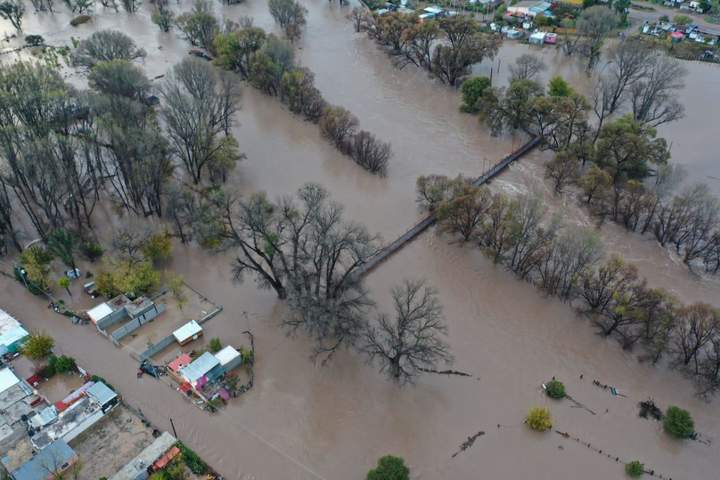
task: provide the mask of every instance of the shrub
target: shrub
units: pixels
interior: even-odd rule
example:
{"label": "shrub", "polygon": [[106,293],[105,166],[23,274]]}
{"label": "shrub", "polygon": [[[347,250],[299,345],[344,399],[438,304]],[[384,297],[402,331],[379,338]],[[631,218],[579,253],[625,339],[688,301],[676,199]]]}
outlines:
{"label": "shrub", "polygon": [[39,46],[44,45],[45,41],[43,37],[40,35],[27,35],[25,38],[25,43],[30,46]]}
{"label": "shrub", "polygon": [[643,475],[644,471],[644,466],[639,460],[635,460],[630,462],[625,465],[625,471],[628,476],[633,477],[639,477]]}
{"label": "shrub", "polygon": [[32,359],[37,360],[47,357],[51,352],[54,345],[54,341],[52,336],[39,332],[30,335],[22,347],[22,353]]}
{"label": "shrub", "polygon": [[99,243],[93,242],[85,242],[80,246],[82,254],[90,261],[93,262],[99,258],[103,255],[104,251],[102,247]]}
{"label": "shrub", "polygon": [[532,407],[528,413],[525,422],[531,429],[542,432],[552,428],[552,421],[549,409],[542,407]]}
{"label": "shrub", "polygon": [[156,288],[159,284],[160,280],[160,276],[159,272],[155,270],[150,262],[146,261],[136,262],[129,260],[124,260],[116,259],[107,263],[100,272],[96,275],[96,287],[99,293],[107,297],[113,297],[117,295],[130,293],[136,296],[145,294]]}
{"label": "shrub", "polygon": [[565,392],[565,388],[563,383],[554,379],[546,384],[546,394],[550,397],[556,399],[560,399],[564,398],[566,394]]}
{"label": "shrub", "polygon": [[409,470],[402,458],[390,455],[381,457],[379,460],[376,467],[368,472],[367,476],[367,480],[409,480]]}
{"label": "shrub", "polygon": [[219,352],[222,348],[222,346],[221,342],[219,338],[215,337],[210,340],[208,348],[211,353],[215,353]]}
{"label": "shrub", "polygon": [[58,357],[53,355],[48,360],[48,366],[56,373],[65,373],[77,371],[77,367],[75,359],[71,357],[62,355]]}
{"label": "shrub", "polygon": [[209,472],[209,468],[205,462],[192,450],[185,446],[181,441],[177,445],[181,452],[183,461],[191,471],[193,473],[197,475],[203,475]]}
{"label": "shrub", "polygon": [[689,412],[676,406],[669,406],[666,412],[663,425],[666,432],[675,437],[683,439],[692,437],[694,433],[694,422]]}

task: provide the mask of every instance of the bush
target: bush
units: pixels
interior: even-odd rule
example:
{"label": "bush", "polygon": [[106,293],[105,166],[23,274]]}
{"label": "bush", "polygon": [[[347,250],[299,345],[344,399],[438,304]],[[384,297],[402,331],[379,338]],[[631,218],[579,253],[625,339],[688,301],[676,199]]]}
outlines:
{"label": "bush", "polygon": [[203,475],[209,472],[210,470],[206,463],[192,450],[185,446],[182,442],[178,442],[177,446],[181,450],[182,458],[187,467],[191,470],[191,472],[197,475]]}
{"label": "bush", "polygon": [[546,384],[546,394],[550,397],[556,399],[560,399],[564,398],[566,394],[565,392],[565,388],[563,383],[554,379]]}
{"label": "bush", "polygon": [[77,367],[75,359],[71,357],[63,355],[59,357],[52,355],[48,360],[48,367],[56,373],[65,373],[77,371]]}
{"label": "bush", "polygon": [[219,352],[222,348],[222,346],[221,342],[219,338],[215,337],[210,340],[208,348],[211,353],[215,353]]}
{"label": "bush", "polygon": [[93,262],[99,258],[103,255],[104,251],[102,247],[99,243],[93,242],[85,242],[80,246],[82,254],[90,261]]}
{"label": "bush", "polygon": [[694,422],[689,412],[676,406],[669,406],[666,412],[663,425],[666,432],[677,438],[684,439],[692,437],[694,433]]}
{"label": "bush", "polygon": [[528,413],[525,422],[531,429],[542,432],[552,428],[552,421],[549,409],[542,407],[532,407]]}
{"label": "bush", "polygon": [[409,480],[409,470],[402,458],[390,455],[381,457],[379,460],[376,467],[368,472],[367,476],[367,480]]}
{"label": "bush", "polygon": [[37,360],[47,357],[51,352],[55,342],[51,336],[43,333],[32,333],[22,347],[22,353],[32,359]]}
{"label": "bush", "polygon": [[96,276],[96,287],[99,293],[107,297],[111,298],[120,294],[125,294],[130,293],[136,296],[143,295],[157,288],[160,282],[160,276],[159,272],[155,270],[149,261],[145,261],[137,262],[129,260],[122,260],[117,259],[108,262]]}
{"label": "bush", "polygon": [[25,38],[25,43],[30,46],[40,46],[44,45],[45,41],[43,37],[40,35],[27,35]]}
{"label": "bush", "polygon": [[644,471],[644,466],[639,460],[635,460],[630,462],[625,465],[625,471],[628,476],[633,477],[639,477],[643,475]]}

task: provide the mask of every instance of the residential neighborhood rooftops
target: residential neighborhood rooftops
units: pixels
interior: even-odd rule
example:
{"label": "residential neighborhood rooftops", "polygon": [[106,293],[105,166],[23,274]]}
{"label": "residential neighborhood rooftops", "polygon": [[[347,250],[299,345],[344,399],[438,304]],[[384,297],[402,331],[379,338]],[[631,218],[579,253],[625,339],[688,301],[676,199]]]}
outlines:
{"label": "residential neighborhood rooftops", "polygon": [[138,478],[146,478],[141,475],[147,475],[147,468],[172,448],[177,441],[176,438],[167,432],[165,432],[131,461],[110,478],[110,480],[134,480]]}
{"label": "residential neighborhood rooftops", "polygon": [[223,367],[241,355],[233,346],[228,345],[214,355],[218,360]]}
{"label": "residential neighborhood rooftops", "polygon": [[173,332],[173,335],[178,342],[182,344],[186,342],[191,339],[197,335],[201,334],[203,330],[200,324],[196,320],[192,320]]}
{"label": "residential neighborhood rooftops", "polygon": [[7,368],[0,369],[0,393],[4,392],[20,382],[20,380],[14,373],[11,369],[6,367]]}
{"label": "residential neighborhood rooftops", "polygon": [[34,457],[19,468],[11,473],[11,477],[15,480],[41,480],[49,478],[55,478],[54,474],[59,473],[73,463],[76,458],[76,454],[68,444],[63,440],[57,440],[49,445],[38,453]]}
{"label": "residential neighborhood rooftops", "polygon": [[212,354],[208,352],[204,352],[201,356],[196,359],[190,364],[179,371],[187,381],[193,384],[215,367],[220,365],[220,361]]}
{"label": "residential neighborhood rooftops", "polygon": [[8,347],[28,336],[29,334],[22,325],[22,324],[4,310],[0,309],[0,347]]}
{"label": "residential neighborhood rooftops", "polygon": [[117,394],[104,383],[102,382],[97,382],[90,386],[87,390],[87,394],[96,401],[99,405],[104,405],[116,398]]}
{"label": "residential neighborhood rooftops", "polygon": [[176,358],[168,364],[168,368],[174,372],[178,373],[182,369],[192,363],[192,359],[188,353],[182,353]]}

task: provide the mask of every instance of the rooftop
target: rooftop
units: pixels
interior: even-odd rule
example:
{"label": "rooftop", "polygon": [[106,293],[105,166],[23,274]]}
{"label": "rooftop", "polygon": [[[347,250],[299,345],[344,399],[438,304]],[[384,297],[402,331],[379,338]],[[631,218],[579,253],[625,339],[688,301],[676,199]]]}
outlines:
{"label": "rooftop", "polygon": [[30,334],[23,328],[22,324],[4,310],[0,309],[0,345],[10,345],[23,338]]}
{"label": "rooftop", "polygon": [[94,384],[87,389],[87,394],[95,400],[98,404],[102,405],[106,404],[112,400],[117,397],[117,394],[104,383],[99,381]]}
{"label": "rooftop", "polygon": [[203,354],[186,367],[181,369],[180,373],[191,383],[195,383],[199,379],[221,363],[215,356],[208,352],[204,352]]}
{"label": "rooftop", "polygon": [[13,371],[6,367],[0,370],[0,393],[4,392],[13,386],[19,383],[20,379],[15,375]]}
{"label": "rooftop", "polygon": [[165,432],[160,436],[154,442],[133,459],[114,475],[109,480],[134,480],[159,458],[175,445],[177,441],[171,434]]}
{"label": "rooftop", "polygon": [[232,346],[228,345],[214,355],[218,360],[223,367],[236,358],[240,356],[240,353]]}
{"label": "rooftop", "polygon": [[88,315],[93,322],[96,323],[109,315],[114,311],[112,307],[106,303],[102,303],[98,305],[87,311]]}
{"label": "rooftop", "polygon": [[59,440],[52,443],[42,450],[29,461],[16,470],[12,472],[12,477],[16,480],[40,480],[45,479],[57,472],[64,470],[70,462],[71,464],[76,456],[74,452],[65,441]]}
{"label": "rooftop", "polygon": [[178,342],[183,342],[196,335],[202,332],[202,327],[196,320],[192,320],[173,332],[174,336]]}
{"label": "rooftop", "polygon": [[192,363],[192,359],[189,354],[183,353],[168,364],[168,368],[175,372],[178,372],[185,367]]}

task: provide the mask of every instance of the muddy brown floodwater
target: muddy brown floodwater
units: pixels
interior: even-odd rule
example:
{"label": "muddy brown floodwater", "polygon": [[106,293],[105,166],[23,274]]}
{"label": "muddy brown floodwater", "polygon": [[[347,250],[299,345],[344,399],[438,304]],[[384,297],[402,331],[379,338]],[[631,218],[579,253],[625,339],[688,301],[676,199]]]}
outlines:
{"label": "muddy brown floodwater", "polygon": [[[105,377],[153,422],[167,430],[173,417],[178,435],[229,479],[362,479],[377,457],[390,453],[404,456],[418,479],[623,479],[622,461],[638,459],[668,479],[715,479],[720,468],[718,403],[704,403],[693,396],[693,385],[675,372],[639,364],[633,355],[598,337],[585,319],[484,259],[475,249],[451,245],[431,232],[421,237],[371,274],[367,280],[381,310],[390,311],[389,289],[404,278],[425,277],[438,288],[450,328],[449,341],[456,360],[454,368],[471,373],[472,377],[423,376],[414,386],[399,389],[355,354],[342,351],[326,368],[309,361],[311,346],[305,337],[288,338],[278,326],[283,307],[270,292],[258,290],[252,282],[232,284],[229,255],[210,255],[192,247],[177,246],[171,267],[226,310],[207,324],[208,336],[220,336],[224,343],[244,345],[243,329],[253,330],[257,348],[256,387],[213,417],[198,410],[161,382],[134,376],[137,365],[124,350],[114,348],[90,327],[79,327],[45,309],[45,304],[5,277],[0,277],[0,305],[32,328],[52,331],[59,353],[75,356],[83,366]],[[235,134],[247,157],[229,183],[241,192],[265,190],[274,196],[291,192],[307,181],[321,182],[346,209],[348,217],[364,223],[388,241],[411,225],[418,216],[414,201],[415,178],[426,173],[475,175],[520,144],[520,137],[491,138],[472,117],[458,113],[459,96],[413,69],[396,70],[368,38],[355,34],[344,16],[349,9],[321,0],[302,1],[309,10],[307,31],[299,45],[301,61],[315,72],[317,85],[329,101],[347,107],[359,117],[362,127],[391,142],[395,153],[386,179],[367,174],[320,139],[317,127],[290,115],[277,101],[246,88]],[[173,33],[163,34],[149,22],[147,5],[135,16],[98,11],[92,22],[75,30],[67,25],[68,15],[28,15],[25,32],[43,34],[50,43],[60,44],[102,28],[117,28],[127,33],[149,52],[143,66],[150,77],[163,73],[186,53],[187,45]],[[689,117],[662,131],[672,140],[675,159],[693,168],[692,179],[720,175],[710,143],[700,132],[711,134],[720,73],[715,66],[688,64],[691,75],[684,93]],[[695,278],[654,243],[607,226],[602,233],[611,246],[636,261],[652,283],[670,288],[683,299],[716,303],[720,289],[714,281]],[[552,197],[542,181],[543,152],[533,152],[494,182],[495,187],[517,192],[529,188],[544,188],[549,206],[577,223],[591,223],[571,200]],[[678,404],[690,410],[703,437],[713,443],[675,442],[662,433],[659,423],[638,419],[636,403],[650,396],[661,405]],[[554,433],[534,434],[521,424],[528,407],[549,405],[557,427],[611,454],[612,459]],[[264,1],[250,0],[236,7],[214,6],[223,18],[253,17],[258,26],[274,29]],[[598,414],[545,398],[539,386],[553,375],[564,381],[572,396]],[[577,66],[549,50],[542,51],[554,71],[563,72],[579,84],[584,81]],[[502,48],[498,78],[504,79],[509,63],[528,48],[510,43]],[[591,384],[593,378],[618,387],[629,398],[615,397]],[[485,431],[469,449],[451,458],[468,436]],[[489,63],[476,67],[477,72],[489,72]],[[188,10],[190,4],[184,0],[177,9]]]}

